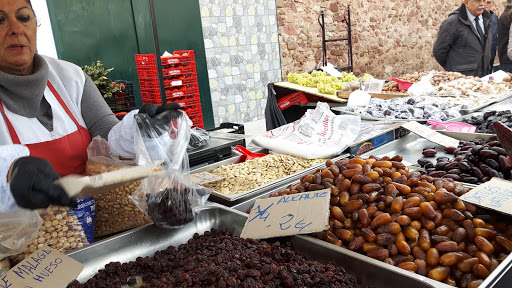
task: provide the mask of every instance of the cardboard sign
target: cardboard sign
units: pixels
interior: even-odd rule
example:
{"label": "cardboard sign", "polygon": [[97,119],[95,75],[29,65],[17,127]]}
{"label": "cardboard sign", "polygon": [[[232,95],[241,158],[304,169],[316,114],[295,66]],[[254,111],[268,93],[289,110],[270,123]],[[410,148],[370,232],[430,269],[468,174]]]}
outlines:
{"label": "cardboard sign", "polygon": [[218,181],[225,179],[225,177],[223,177],[207,172],[201,172],[199,173],[195,173],[190,175],[190,180],[195,183],[200,185],[203,184],[210,183]]}
{"label": "cardboard sign", "polygon": [[256,201],[246,222],[240,237],[245,238],[262,239],[267,238],[311,233],[322,231],[329,228],[328,221],[329,215],[330,189],[326,189],[316,191],[256,200]]}
{"label": "cardboard sign", "polygon": [[507,214],[512,215],[512,182],[499,178],[492,178],[491,180],[476,187],[460,197],[462,200],[482,207],[494,210]]}
{"label": "cardboard sign", "polygon": [[457,147],[459,143],[459,140],[443,135],[435,131],[424,125],[422,125],[417,122],[413,121],[409,121],[401,126],[420,136],[430,141],[446,147]]}
{"label": "cardboard sign", "polygon": [[33,253],[28,257],[10,270],[4,275],[0,277],[0,288],[56,288],[65,287],[79,275],[83,269],[84,265],[65,255],[45,245]]}

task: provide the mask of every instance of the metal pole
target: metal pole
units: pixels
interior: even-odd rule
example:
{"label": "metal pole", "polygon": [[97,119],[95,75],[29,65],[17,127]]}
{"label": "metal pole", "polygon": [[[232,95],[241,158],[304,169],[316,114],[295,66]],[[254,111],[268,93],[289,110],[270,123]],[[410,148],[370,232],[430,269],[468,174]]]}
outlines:
{"label": "metal pole", "polygon": [[162,67],[162,63],[160,55],[161,55],[160,50],[158,36],[156,20],[153,0],[148,0],[149,4],[149,8],[153,35],[154,49],[155,56],[157,68],[159,88],[160,92],[161,100],[161,104],[166,104],[166,96],[163,76]]}
{"label": "metal pole", "polygon": [[348,37],[349,55],[350,71],[353,72],[353,66],[354,68],[353,59],[352,43],[351,34],[351,24],[350,7],[350,3],[347,8],[348,14]]}
{"label": "metal pole", "polygon": [[327,66],[327,56],[326,45],[325,32],[325,28],[324,13],[322,10],[320,14],[321,15],[321,19],[322,37],[322,41],[323,59],[323,66]]}

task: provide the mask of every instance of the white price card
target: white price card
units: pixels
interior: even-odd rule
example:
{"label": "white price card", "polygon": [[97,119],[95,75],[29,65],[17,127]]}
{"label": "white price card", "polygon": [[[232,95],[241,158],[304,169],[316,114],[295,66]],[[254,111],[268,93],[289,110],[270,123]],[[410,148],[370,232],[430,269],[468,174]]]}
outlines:
{"label": "white price card", "polygon": [[494,177],[489,181],[479,185],[460,197],[464,201],[486,208],[501,212],[507,214],[512,215],[512,182],[499,178]]}
{"label": "white price card", "polygon": [[0,287],[4,288],[31,287],[46,288],[65,287],[74,280],[80,274],[84,267],[84,265],[69,257],[45,245],[44,245],[24,260],[10,270],[4,275],[0,277]]}
{"label": "white price card", "polygon": [[278,197],[273,197],[265,199],[257,199],[246,222],[240,237],[245,238],[261,239],[275,237],[305,234],[322,231],[329,228],[328,221],[329,215],[330,189],[295,194]]}
{"label": "white price card", "polygon": [[460,141],[454,138],[443,135],[433,130],[426,126],[414,121],[409,121],[401,126],[420,136],[432,142],[436,143],[445,147],[457,147]]}
{"label": "white price card", "polygon": [[200,185],[203,184],[210,183],[218,181],[225,179],[226,178],[207,172],[198,172],[200,173],[195,173],[190,175],[190,180],[195,183]]}

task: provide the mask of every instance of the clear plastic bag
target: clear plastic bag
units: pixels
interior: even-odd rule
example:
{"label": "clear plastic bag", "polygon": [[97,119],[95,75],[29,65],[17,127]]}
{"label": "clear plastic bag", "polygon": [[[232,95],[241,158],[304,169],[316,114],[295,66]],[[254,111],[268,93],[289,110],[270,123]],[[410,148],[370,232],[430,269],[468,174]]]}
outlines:
{"label": "clear plastic bag", "polygon": [[164,172],[142,180],[141,187],[138,192],[130,197],[135,204],[143,211],[150,216],[154,223],[163,227],[175,227],[193,221],[198,212],[197,208],[205,203],[211,191],[191,182],[189,176],[190,171],[187,151],[192,123],[186,114],[181,111],[167,111],[151,119],[147,114],[136,114],[135,148],[138,165],[146,165],[160,163]]}
{"label": "clear plastic bag", "polygon": [[[94,196],[95,204],[95,212],[94,237],[99,237],[115,233],[150,223],[151,219],[137,208],[129,198],[139,187],[141,181],[136,181],[106,192]],[[133,160],[121,160],[117,154],[113,153],[107,141],[99,136],[92,139],[87,149],[88,155],[88,160],[86,164],[86,174],[91,176],[130,167],[136,164]]]}
{"label": "clear plastic bag", "polygon": [[47,208],[34,211],[38,216],[42,222],[38,230],[29,243],[22,248],[21,253],[10,257],[11,264],[15,265],[44,245],[46,245],[59,251],[65,253],[81,248],[89,244],[82,226],[73,210],[69,207],[57,206],[50,206]]}
{"label": "clear plastic bag", "polygon": [[43,223],[37,211],[29,210],[19,210],[14,212],[2,213],[0,221],[0,259],[5,257],[22,253],[27,246],[32,243],[33,239],[37,238],[38,233],[40,228]]}
{"label": "clear plastic bag", "polygon": [[408,90],[408,95],[414,97],[427,96],[432,95],[434,91],[434,87],[432,85],[430,81],[433,77],[435,73],[433,69],[430,73],[422,77],[420,81],[413,84]]}
{"label": "clear plastic bag", "polygon": [[189,142],[187,150],[192,150],[197,149],[207,144],[207,143],[209,139],[209,134],[206,130],[196,127],[195,127],[191,129],[191,133]]}

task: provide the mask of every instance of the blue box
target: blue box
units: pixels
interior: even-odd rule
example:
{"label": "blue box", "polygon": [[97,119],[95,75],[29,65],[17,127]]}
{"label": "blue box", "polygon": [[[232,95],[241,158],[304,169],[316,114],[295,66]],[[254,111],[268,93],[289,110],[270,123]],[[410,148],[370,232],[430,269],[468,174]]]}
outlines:
{"label": "blue box", "polygon": [[409,130],[405,129],[400,126],[396,127],[393,127],[386,131],[380,133],[366,140],[360,141],[351,145],[347,148],[347,152],[352,156],[355,156],[363,154],[383,145],[401,137],[409,133]]}

